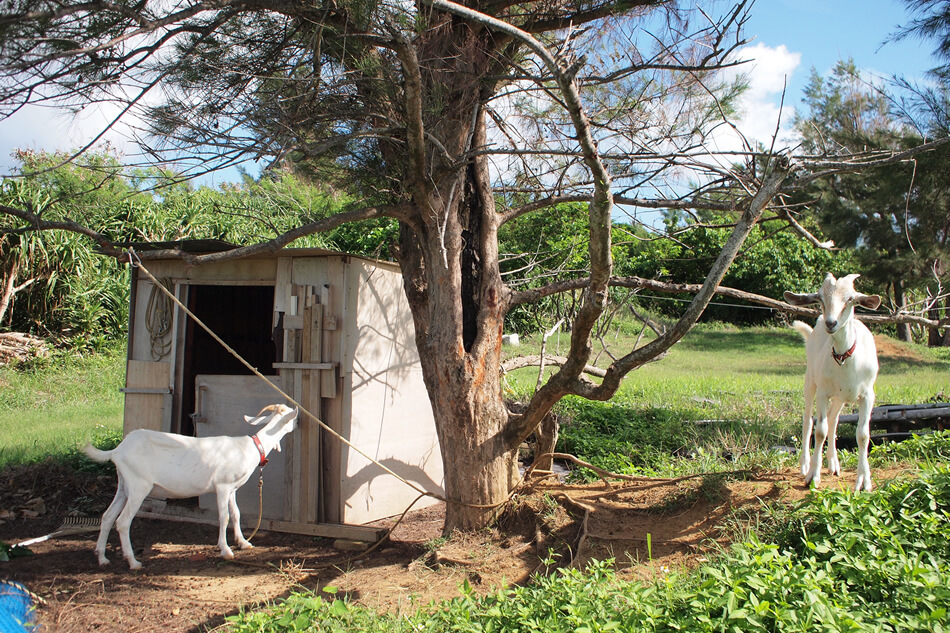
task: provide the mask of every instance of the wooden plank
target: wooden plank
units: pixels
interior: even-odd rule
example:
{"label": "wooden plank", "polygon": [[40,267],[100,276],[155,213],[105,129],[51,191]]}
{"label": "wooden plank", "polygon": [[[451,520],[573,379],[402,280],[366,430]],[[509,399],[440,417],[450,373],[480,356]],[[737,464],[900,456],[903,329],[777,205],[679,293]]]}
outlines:
{"label": "wooden plank", "polygon": [[[311,474],[315,467],[313,454],[310,449],[312,435],[314,431],[311,424],[298,424],[301,450],[300,457],[300,495],[298,502],[300,509],[300,521],[315,522],[315,517],[311,507],[313,492],[311,484]],[[311,389],[310,371],[300,370],[294,372],[301,377],[301,396],[298,400],[308,411],[310,407]]]}
{"label": "wooden plank", "polygon": [[170,367],[169,363],[165,362],[142,361],[130,360],[127,365],[126,388],[169,388]]}
{"label": "wooden plank", "polygon": [[323,397],[330,398],[332,399],[337,397],[337,365],[335,362],[332,368],[323,370],[320,372],[321,380],[321,390]]}
{"label": "wooden plank", "polygon": [[297,335],[299,330],[284,328],[284,343],[283,358],[284,362],[299,362],[299,348],[297,340]]}
{"label": "wooden plank", "polygon": [[302,315],[299,316],[301,333],[301,363],[312,362],[311,349],[312,328],[310,328],[312,307],[305,307]]}
{"label": "wooden plank", "polygon": [[[285,453],[284,494],[284,518],[293,521],[299,521],[299,514],[295,517],[299,495],[300,454],[302,450],[299,433],[292,433],[284,448]],[[280,371],[280,386],[285,393],[292,393],[293,387],[293,371],[285,369]]]}
{"label": "wooden plank", "polygon": [[170,420],[170,411],[166,412],[167,404],[166,394],[170,393],[170,364],[166,362],[157,362],[130,360],[127,365],[126,390],[163,390],[158,392],[126,392],[123,425],[123,433],[126,435],[133,430],[142,428],[163,431],[171,430],[164,428],[166,419]]}
{"label": "wooden plank", "polygon": [[[308,436],[307,451],[310,456],[310,467],[307,473],[309,488],[307,523],[315,523],[323,520],[322,502],[321,449],[321,441],[323,432],[319,424],[311,419],[307,418],[303,425],[308,429]],[[319,419],[322,415],[322,399],[318,372],[312,370],[309,374],[310,382],[310,396],[308,410]]]}
{"label": "wooden plank", "polygon": [[285,314],[283,324],[284,329],[293,330],[304,330],[304,317],[302,314],[292,315]]}
{"label": "wooden plank", "polygon": [[290,293],[289,288],[291,282],[293,263],[293,258],[287,257],[283,257],[278,259],[275,284],[275,295],[274,310],[275,312],[272,326],[276,327],[278,323],[278,313],[283,312],[286,317],[289,307],[289,297]]}
{"label": "wooden plank", "polygon": [[[323,523],[306,523],[265,519],[261,521],[260,530],[273,531],[328,538],[340,538],[372,543],[382,539],[386,533],[386,529],[364,526]],[[214,511],[171,504],[143,504],[137,515],[141,517],[209,525],[218,525],[217,513]],[[251,528],[257,523],[257,512],[242,511],[242,527]]]}
{"label": "wooden plank", "polygon": [[[306,485],[304,475],[307,471],[309,457],[306,450],[307,446],[302,432],[293,433],[295,453],[293,477],[296,496],[290,514],[293,521],[303,521],[304,511],[299,502],[300,497],[305,493]],[[293,387],[292,396],[298,402],[302,402],[303,370],[291,370]]]}
{"label": "wooden plank", "polygon": [[331,305],[331,286],[325,283],[320,289],[320,302],[323,308],[321,330],[323,334],[321,344],[322,348],[321,353],[321,360],[326,361],[336,360],[332,357],[332,340],[325,326],[327,320],[332,318],[333,312]]}
{"label": "wooden plank", "polygon": [[[327,433],[321,447],[323,452],[321,458],[321,477],[323,481],[322,500],[324,508],[324,520],[329,523],[338,523],[342,522],[343,504],[341,487],[342,467],[342,458],[345,447],[339,440]],[[332,429],[338,433],[344,434],[342,419],[342,398],[329,399],[323,397],[323,421]]]}
{"label": "wooden plank", "polygon": [[[317,482],[313,474],[318,471],[318,455],[313,452],[314,438],[318,436],[318,429],[311,424],[303,423],[298,426],[301,437],[302,456],[301,461],[301,474],[302,480],[300,490],[301,495],[299,500],[302,520],[309,523],[316,522],[317,518],[316,506]],[[302,330],[301,343],[301,362],[306,363],[311,361],[311,356],[313,331],[311,327],[313,306],[307,305],[308,298],[312,297],[312,287],[307,285],[304,289],[304,306],[301,317]],[[312,411],[314,401],[312,376],[314,372],[309,370],[300,370],[302,392],[299,401],[307,410]]]}
{"label": "wooden plank", "polygon": [[324,305],[316,303],[311,307],[309,327],[311,332],[309,352],[310,356],[309,360],[318,362],[322,361],[323,339],[322,333],[323,329],[323,325]]}
{"label": "wooden plank", "polygon": [[293,533],[329,538],[339,538],[374,543],[383,538],[386,533],[385,529],[363,526],[326,523],[311,524],[303,523],[295,524],[270,520],[264,520],[261,525],[261,529]]}
{"label": "wooden plank", "polygon": [[274,369],[304,370],[321,370],[335,368],[339,363],[331,362],[282,362],[273,364]]}
{"label": "wooden plank", "polygon": [[290,393],[297,402],[303,402],[303,370],[296,369],[298,370],[293,370],[293,391]]}

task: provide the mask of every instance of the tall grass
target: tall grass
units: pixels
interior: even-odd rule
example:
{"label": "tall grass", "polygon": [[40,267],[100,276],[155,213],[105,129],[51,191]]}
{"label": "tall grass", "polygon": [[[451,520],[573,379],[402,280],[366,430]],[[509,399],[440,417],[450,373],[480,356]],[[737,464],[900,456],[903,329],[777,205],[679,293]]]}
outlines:
{"label": "tall grass", "polygon": [[101,436],[115,436],[122,433],[123,397],[119,390],[124,383],[125,347],[117,345],[97,354],[81,355],[65,352],[57,352],[49,358],[39,359],[27,365],[0,367],[0,467],[8,464],[37,462],[49,457],[62,458],[74,452],[76,446]]}
{"label": "tall grass", "polygon": [[[562,422],[561,449],[616,473],[666,475],[728,467],[771,467],[791,464],[798,447],[803,406],[804,344],[798,334],[786,328],[739,328],[715,324],[696,327],[661,360],[645,365],[629,375],[614,398],[605,403],[567,397],[558,407]],[[950,350],[928,348],[887,339],[880,353],[881,370],[876,386],[877,404],[911,404],[950,400]],[[510,398],[527,398],[535,383],[538,370],[529,368],[517,371],[507,378]],[[633,348],[637,335],[622,330],[619,336],[607,338],[614,354]],[[517,353],[537,353],[539,344],[529,338]],[[557,353],[557,338],[548,340],[548,352]],[[597,365],[605,366],[611,359],[601,352]],[[854,428],[842,425],[838,434],[853,434]]]}

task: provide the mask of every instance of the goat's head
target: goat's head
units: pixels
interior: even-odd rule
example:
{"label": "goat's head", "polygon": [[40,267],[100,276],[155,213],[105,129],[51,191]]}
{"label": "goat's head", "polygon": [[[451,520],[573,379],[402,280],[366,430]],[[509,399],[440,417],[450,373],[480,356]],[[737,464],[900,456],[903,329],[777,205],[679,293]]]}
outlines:
{"label": "goat's head", "polygon": [[298,411],[282,404],[275,404],[266,406],[257,416],[244,416],[247,423],[257,426],[264,425],[265,427],[263,431],[273,430],[278,439],[275,449],[280,452],[280,446],[279,439],[296,429],[297,423]]}
{"label": "goat's head", "polygon": [[794,305],[803,306],[817,303],[821,304],[822,319],[828,333],[832,334],[848,323],[852,316],[855,305],[860,305],[869,309],[876,309],[881,303],[880,295],[866,295],[856,291],[853,284],[859,274],[851,274],[838,279],[828,272],[818,293],[799,294],[788,291],[784,292],[785,300]]}

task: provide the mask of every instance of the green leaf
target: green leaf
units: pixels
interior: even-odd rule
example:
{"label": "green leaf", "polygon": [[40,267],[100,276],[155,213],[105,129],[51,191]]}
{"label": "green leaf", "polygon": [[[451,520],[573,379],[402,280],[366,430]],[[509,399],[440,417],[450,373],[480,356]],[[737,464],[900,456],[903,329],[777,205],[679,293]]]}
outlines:
{"label": "green leaf", "polygon": [[346,614],[349,610],[346,603],[343,600],[335,599],[332,604],[329,610],[332,616],[340,617]]}

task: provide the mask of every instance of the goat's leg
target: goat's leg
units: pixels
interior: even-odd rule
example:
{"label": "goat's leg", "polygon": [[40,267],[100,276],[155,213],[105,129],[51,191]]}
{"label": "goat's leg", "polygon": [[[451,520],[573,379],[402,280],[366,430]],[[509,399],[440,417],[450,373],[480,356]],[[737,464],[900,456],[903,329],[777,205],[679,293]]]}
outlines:
{"label": "goat's leg", "polygon": [[110,562],[105,554],[108,538],[112,528],[119,514],[125,505],[127,500],[127,496],[124,483],[121,475],[118,479],[117,490],[114,498],[110,505],[104,513],[102,517],[100,531],[95,549],[100,567],[106,565]]}
{"label": "goat's leg", "polygon": [[253,548],[253,546],[243,535],[240,520],[241,514],[236,499],[236,489],[229,495],[229,507],[233,524],[233,534],[236,545],[243,549]]}
{"label": "goat's leg", "polygon": [[806,382],[804,392],[804,407],[802,433],[802,442],[800,460],[800,472],[804,477],[808,474],[810,467],[810,448],[813,425],[812,414],[816,389],[816,385],[806,377]]}
{"label": "goat's leg", "polygon": [[836,398],[832,400],[828,418],[829,420],[829,428],[827,440],[827,461],[829,474],[839,476],[841,469],[836,447],[836,435],[839,415],[845,403],[841,400]]}
{"label": "goat's leg", "polygon": [[859,404],[859,419],[856,432],[856,436],[858,447],[858,459],[857,476],[855,488],[855,492],[863,490],[870,491],[872,487],[871,473],[868,458],[870,431],[870,420],[875,398],[874,389],[870,386]]}
{"label": "goat's leg", "polygon": [[828,433],[828,406],[829,404],[827,394],[819,394],[817,412],[817,421],[814,427],[815,446],[811,455],[809,469],[805,477],[805,483],[814,487],[820,486],[821,475],[820,471],[823,446]]}
{"label": "goat's leg", "polygon": [[219,523],[218,547],[219,547],[221,556],[226,559],[233,559],[234,555],[232,550],[227,543],[227,530],[229,519],[229,504],[230,497],[233,492],[229,487],[220,486],[216,488],[216,494]]}
{"label": "goat's leg", "polygon": [[137,485],[126,480],[126,489],[127,499],[124,507],[119,514],[115,524],[119,534],[123,555],[127,561],[131,570],[136,570],[142,567],[141,563],[136,559],[130,541],[130,526],[140,506],[152,489],[151,484]]}

